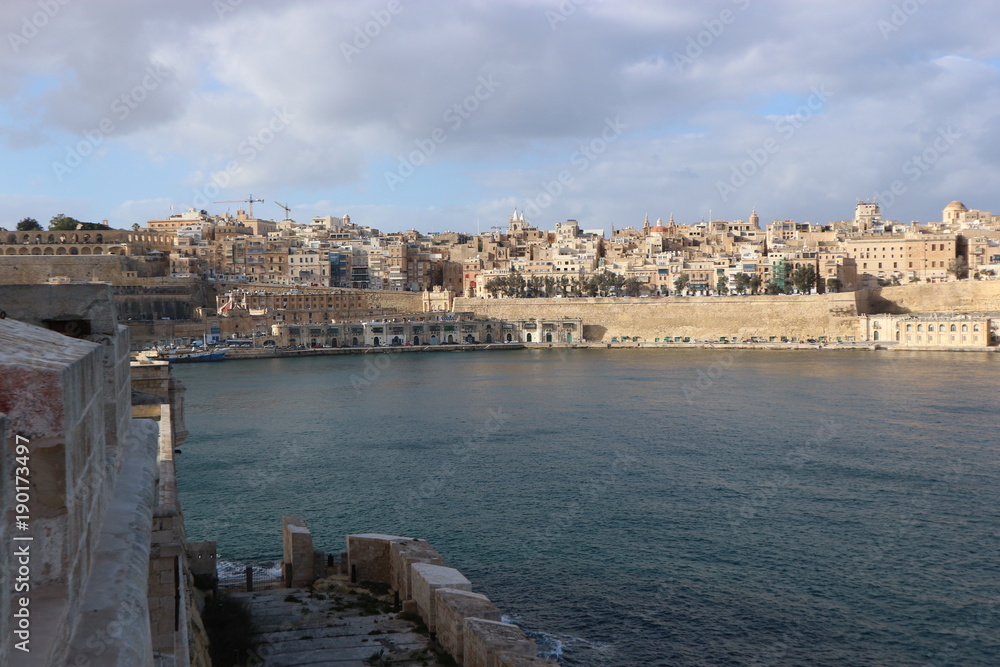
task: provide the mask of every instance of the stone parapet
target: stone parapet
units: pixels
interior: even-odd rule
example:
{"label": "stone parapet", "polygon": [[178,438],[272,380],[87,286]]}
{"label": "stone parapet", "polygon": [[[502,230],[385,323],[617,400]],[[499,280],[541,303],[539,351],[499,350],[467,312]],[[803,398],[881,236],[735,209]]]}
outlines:
{"label": "stone parapet", "polygon": [[[465,622],[464,647],[464,667],[498,667],[502,664],[509,665],[519,657],[538,660],[535,656],[537,649],[536,645],[517,625],[475,618],[468,618]],[[543,661],[539,664],[552,664],[548,661]],[[525,663],[513,662],[514,666]],[[501,664],[501,659],[507,661]]]}
{"label": "stone parapet", "polygon": [[303,517],[295,516],[282,516],[283,534],[283,562],[287,582],[288,578],[287,571],[291,568],[291,575],[289,585],[293,587],[306,587],[312,584],[318,574],[315,570],[316,560],[312,537]]}
{"label": "stone parapet", "polygon": [[436,632],[436,613],[434,593],[436,589],[445,588],[471,592],[471,582],[457,570],[453,568],[425,563],[415,563],[411,565],[412,571],[412,597],[416,604],[419,615],[423,618],[428,629],[432,632]]}
{"label": "stone parapet", "polygon": [[447,588],[440,588],[434,591],[434,603],[436,623],[437,639],[440,644],[460,665],[464,661],[464,643],[465,621],[468,617],[497,621],[501,621],[501,612],[485,595],[462,590]]}
{"label": "stone parapet", "polygon": [[391,583],[390,546],[395,542],[411,542],[413,538],[381,534],[370,533],[347,535],[348,571],[352,581],[366,581],[384,583]]}
{"label": "stone parapet", "polygon": [[392,588],[398,593],[401,600],[408,600],[412,598],[411,567],[413,563],[427,563],[442,566],[446,565],[445,559],[426,541],[418,539],[410,539],[403,541],[394,540],[390,542],[390,571],[389,582]]}

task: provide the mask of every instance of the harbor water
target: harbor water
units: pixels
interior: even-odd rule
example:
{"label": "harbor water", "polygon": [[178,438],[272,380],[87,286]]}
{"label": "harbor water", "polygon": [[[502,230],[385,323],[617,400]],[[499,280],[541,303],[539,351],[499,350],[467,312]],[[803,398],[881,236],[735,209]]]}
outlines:
{"label": "harbor water", "polygon": [[985,353],[687,350],[532,350],[272,359],[179,366],[173,372],[186,384],[185,408],[189,437],[176,463],[189,540],[214,539],[227,562],[267,564],[281,558],[280,516],[304,515],[318,549],[339,554],[349,533],[380,532],[425,538],[537,641],[544,654],[570,665],[1000,665],[1000,357]]}

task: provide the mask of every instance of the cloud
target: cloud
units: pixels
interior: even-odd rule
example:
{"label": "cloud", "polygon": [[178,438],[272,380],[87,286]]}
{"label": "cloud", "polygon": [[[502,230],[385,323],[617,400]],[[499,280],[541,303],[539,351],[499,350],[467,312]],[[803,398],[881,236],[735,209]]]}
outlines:
{"label": "cloud", "polygon": [[[1000,20],[1000,7],[981,3],[816,2],[728,0],[692,3],[523,1],[442,3],[222,0],[230,11],[218,12],[217,3],[68,2],[15,51],[9,42],[39,10],[36,1],[11,0],[0,7],[9,49],[0,51],[0,133],[5,160],[42,165],[60,157],[65,145],[107,117],[115,123],[107,142],[133,159],[86,162],[79,170],[101,170],[134,163],[157,187],[123,172],[97,173],[85,183],[105,182],[104,190],[66,193],[116,215],[141,215],[142,207],[120,208],[122,199],[188,204],[230,165],[236,165],[217,199],[266,190],[282,200],[333,201],[375,217],[357,222],[390,228],[413,227],[419,220],[469,230],[484,211],[507,218],[506,204],[533,199],[610,118],[620,117],[629,130],[545,209],[540,225],[576,214],[588,228],[640,223],[646,211],[691,223],[708,215],[743,217],[756,205],[762,217],[822,221],[849,217],[855,200],[885,190],[942,126],[959,127],[963,137],[888,208],[901,219],[934,219],[946,202],[959,197],[978,207],[1000,208],[984,175],[997,169],[998,46],[972,36]],[[385,176],[439,128],[445,134],[404,187],[388,189]],[[718,186],[771,136],[780,147],[723,201]],[[831,91],[829,99],[787,137],[781,127],[819,86]],[[280,132],[266,130],[283,108],[294,114]],[[22,176],[21,189],[49,176],[42,170]],[[487,97],[475,95],[484,77],[497,83]],[[75,186],[48,180],[50,197]],[[151,86],[150,68],[165,73]]]}

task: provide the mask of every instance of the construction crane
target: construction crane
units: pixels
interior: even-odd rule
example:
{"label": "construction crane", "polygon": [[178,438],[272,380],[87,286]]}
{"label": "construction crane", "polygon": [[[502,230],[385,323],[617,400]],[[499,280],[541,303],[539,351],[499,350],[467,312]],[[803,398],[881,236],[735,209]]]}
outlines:
{"label": "construction crane", "polygon": [[286,219],[290,219],[290,207],[286,204],[282,204],[278,201],[273,202],[285,210],[286,214]]}
{"label": "construction crane", "polygon": [[262,199],[254,199],[251,193],[247,199],[239,200],[226,200],[216,201],[212,203],[247,203],[249,206],[248,210],[249,216],[252,220],[254,218],[253,211],[253,205],[255,202],[262,203],[265,201]]}

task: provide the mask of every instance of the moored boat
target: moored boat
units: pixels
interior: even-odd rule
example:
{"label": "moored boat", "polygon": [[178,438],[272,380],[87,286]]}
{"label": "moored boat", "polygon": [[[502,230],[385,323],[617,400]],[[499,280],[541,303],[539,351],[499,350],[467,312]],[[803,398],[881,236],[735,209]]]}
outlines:
{"label": "moored boat", "polygon": [[193,362],[220,361],[224,359],[230,348],[222,347],[220,348],[201,349],[195,348],[159,348],[142,352],[139,356],[147,358],[178,363]]}

